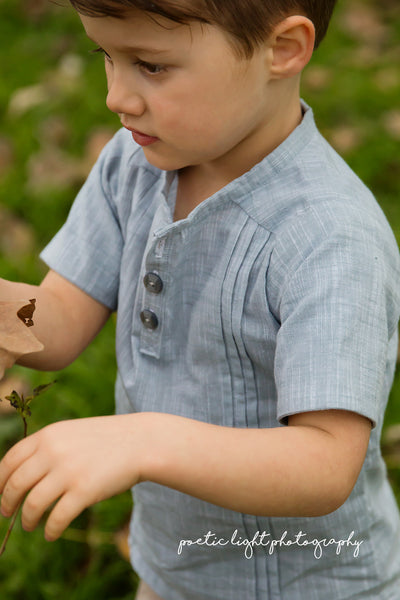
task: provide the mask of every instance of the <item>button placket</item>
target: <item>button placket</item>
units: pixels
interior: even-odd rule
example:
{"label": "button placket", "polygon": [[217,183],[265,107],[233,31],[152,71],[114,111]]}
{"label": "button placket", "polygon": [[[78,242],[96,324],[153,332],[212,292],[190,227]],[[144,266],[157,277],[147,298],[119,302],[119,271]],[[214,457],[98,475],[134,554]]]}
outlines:
{"label": "button placket", "polygon": [[[178,256],[181,256],[182,230],[181,223],[172,223],[154,228],[152,235],[153,239],[148,244],[142,277],[141,331],[140,340],[140,352],[159,359],[161,350],[162,339],[165,331],[165,315],[169,313],[168,302],[171,294],[170,289],[170,270],[176,262]],[[143,314],[144,310],[154,313],[153,317],[148,313]]]}
{"label": "button placket", "polygon": [[[153,244],[149,249],[145,263],[145,270],[142,279],[143,292],[142,299],[142,309],[140,316],[142,327],[140,342],[140,349],[142,353],[158,358],[159,359],[163,327],[163,321],[166,299],[165,294],[167,286],[166,276],[162,275],[166,268],[167,257],[164,252],[160,253],[160,247],[159,240],[155,239]],[[164,240],[161,246],[163,251],[166,243],[166,238],[160,238]]]}
{"label": "button placket", "polygon": [[[163,282],[160,276],[154,272],[150,271],[146,273],[143,279],[143,283],[147,291],[152,294],[160,294],[163,288]],[[148,308],[144,308],[140,314],[141,320],[145,328],[153,331],[157,329],[159,322],[157,315],[154,311]]]}

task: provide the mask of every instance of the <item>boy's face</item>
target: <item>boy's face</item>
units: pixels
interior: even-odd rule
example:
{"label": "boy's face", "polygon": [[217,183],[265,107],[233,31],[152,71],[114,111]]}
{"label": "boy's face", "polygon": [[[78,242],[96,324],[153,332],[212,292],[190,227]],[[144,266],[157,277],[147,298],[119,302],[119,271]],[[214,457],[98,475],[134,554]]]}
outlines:
{"label": "boy's face", "polygon": [[123,125],[132,131],[133,138],[141,145],[149,162],[160,169],[173,170],[195,165],[227,165],[232,162],[233,152],[235,162],[247,159],[257,147],[257,162],[263,155],[262,145],[268,137],[271,116],[276,110],[270,88],[268,52],[265,48],[256,52],[250,60],[238,58],[224,33],[216,27],[193,22],[190,26],[177,24],[158,16],[151,18],[145,13],[134,10],[122,19],[107,17],[96,18],[80,16],[88,36],[104,50],[108,89],[107,104],[110,110],[118,114]]}

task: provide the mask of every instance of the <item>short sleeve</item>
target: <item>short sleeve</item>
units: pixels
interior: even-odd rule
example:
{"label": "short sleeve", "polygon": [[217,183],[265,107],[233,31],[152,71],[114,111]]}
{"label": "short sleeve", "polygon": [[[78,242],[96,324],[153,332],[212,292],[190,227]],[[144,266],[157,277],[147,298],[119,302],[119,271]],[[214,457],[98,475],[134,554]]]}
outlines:
{"label": "short sleeve", "polygon": [[118,135],[106,146],[74,202],[66,222],[40,255],[43,261],[52,269],[79,287],[88,294],[114,311],[117,305],[120,266],[123,240],[116,207],[113,198],[113,185],[117,188],[118,170]]}
{"label": "short sleeve", "polygon": [[[285,424],[288,416],[301,412],[332,409],[342,409],[356,412],[369,418],[375,427],[381,413],[389,349],[391,338],[397,334],[398,304],[398,250],[393,243],[378,243],[376,237],[359,230],[344,227],[340,232],[327,232],[317,241],[313,240],[311,250],[301,258],[293,271],[288,270],[283,278],[278,310],[280,323],[277,339],[275,373],[278,401],[278,419]],[[388,226],[387,234],[392,242],[391,232]]]}

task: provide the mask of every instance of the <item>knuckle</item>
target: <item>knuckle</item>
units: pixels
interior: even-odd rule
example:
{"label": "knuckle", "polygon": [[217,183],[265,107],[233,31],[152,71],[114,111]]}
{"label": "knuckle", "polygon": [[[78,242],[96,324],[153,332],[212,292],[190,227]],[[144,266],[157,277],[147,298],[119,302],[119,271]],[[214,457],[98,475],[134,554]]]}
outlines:
{"label": "knuckle", "polygon": [[57,427],[58,423],[50,425],[40,431],[41,437],[40,442],[41,448],[47,455],[52,456],[58,457],[63,455],[66,451],[63,436],[60,435],[59,427]]}
{"label": "knuckle", "polygon": [[31,493],[26,499],[24,503],[24,511],[30,513],[35,514],[41,510],[41,504],[38,498],[37,498]]}
{"label": "knuckle", "polygon": [[49,425],[40,430],[40,441],[41,445],[53,445],[54,443],[57,439],[57,435],[55,431],[54,425]]}
{"label": "knuckle", "polygon": [[2,460],[4,468],[7,470],[11,470],[15,467],[13,466],[18,462],[19,450],[19,443],[18,443],[12,447],[7,453]]}
{"label": "knuckle", "polygon": [[22,490],[24,486],[24,480],[18,472],[15,472],[9,479],[7,483],[7,491],[12,493],[13,494],[19,494]]}

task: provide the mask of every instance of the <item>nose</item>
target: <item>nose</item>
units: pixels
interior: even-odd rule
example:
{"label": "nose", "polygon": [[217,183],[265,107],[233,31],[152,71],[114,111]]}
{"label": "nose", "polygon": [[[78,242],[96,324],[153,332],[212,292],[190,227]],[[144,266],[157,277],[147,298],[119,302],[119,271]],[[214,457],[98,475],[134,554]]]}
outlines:
{"label": "nose", "polygon": [[106,103],[110,111],[119,114],[123,113],[128,115],[141,116],[145,110],[145,101],[136,88],[134,84],[126,73],[117,73],[114,69],[114,72],[109,74],[107,78],[108,88]]}

